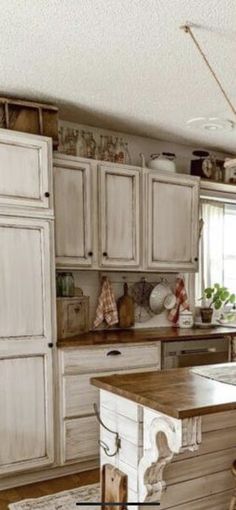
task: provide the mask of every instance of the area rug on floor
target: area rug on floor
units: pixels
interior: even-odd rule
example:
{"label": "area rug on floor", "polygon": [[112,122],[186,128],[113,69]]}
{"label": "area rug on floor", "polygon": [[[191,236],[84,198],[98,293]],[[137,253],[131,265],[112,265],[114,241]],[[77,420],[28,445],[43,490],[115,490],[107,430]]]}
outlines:
{"label": "area rug on floor", "polygon": [[[93,484],[74,489],[34,499],[28,499],[13,503],[8,506],[9,510],[76,510],[76,509],[80,510],[84,509],[91,510],[97,510],[98,506],[93,505],[92,503],[100,501],[100,484]],[[91,506],[76,505],[76,503],[81,503],[79,502],[91,503]]]}

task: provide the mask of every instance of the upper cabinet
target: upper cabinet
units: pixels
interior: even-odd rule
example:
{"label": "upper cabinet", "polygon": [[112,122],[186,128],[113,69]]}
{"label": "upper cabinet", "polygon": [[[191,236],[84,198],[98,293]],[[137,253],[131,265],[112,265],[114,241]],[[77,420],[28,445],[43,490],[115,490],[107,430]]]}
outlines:
{"label": "upper cabinet", "polygon": [[84,266],[88,267],[92,265],[93,258],[92,221],[92,202],[91,191],[92,177],[90,164],[76,161],[74,157],[66,159],[55,159],[54,164],[54,182],[55,204],[56,247],[56,258],[58,266]]}
{"label": "upper cabinet", "polygon": [[109,164],[99,165],[98,171],[99,187],[98,195],[99,205],[99,259],[101,267],[139,267],[140,263],[140,170],[136,168],[123,168],[116,165]]}
{"label": "upper cabinet", "polygon": [[198,264],[198,223],[199,185],[199,179],[191,176],[176,175],[164,173],[163,174],[151,172],[147,174],[147,191],[146,200],[147,206],[146,229],[147,242],[146,263],[148,269],[153,269],[169,271],[192,271],[197,270]]}
{"label": "upper cabinet", "polygon": [[71,156],[57,155],[54,161],[55,216],[56,220],[56,254],[58,267],[85,267],[93,269],[119,269],[151,271],[196,271],[198,267],[198,234],[199,178],[187,175],[155,172],[136,167],[109,163],[101,163]]}
{"label": "upper cabinet", "polygon": [[0,136],[0,206],[9,208],[30,210],[35,211],[40,210],[47,214],[52,205],[52,164],[51,139],[45,137],[0,129]]}

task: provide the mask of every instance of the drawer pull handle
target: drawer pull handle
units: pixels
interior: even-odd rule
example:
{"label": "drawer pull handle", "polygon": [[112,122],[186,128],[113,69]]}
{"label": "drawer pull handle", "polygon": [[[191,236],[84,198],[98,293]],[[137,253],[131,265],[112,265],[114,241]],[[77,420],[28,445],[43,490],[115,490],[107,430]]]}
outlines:
{"label": "drawer pull handle", "polygon": [[112,350],[108,352],[107,355],[108,356],[117,356],[123,354],[118,350]]}
{"label": "drawer pull handle", "polygon": [[77,313],[79,313],[81,309],[81,306],[78,306],[74,308],[74,312]]}

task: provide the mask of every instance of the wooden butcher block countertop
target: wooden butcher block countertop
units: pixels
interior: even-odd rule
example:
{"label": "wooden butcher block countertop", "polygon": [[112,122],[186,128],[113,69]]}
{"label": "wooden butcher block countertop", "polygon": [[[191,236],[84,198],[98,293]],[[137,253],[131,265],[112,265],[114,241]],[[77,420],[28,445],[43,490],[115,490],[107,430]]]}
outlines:
{"label": "wooden butcher block countertop", "polygon": [[[236,409],[236,386],[216,381],[193,373],[190,368],[180,368],[174,369],[152,372],[115,375],[103,377],[92,378],[90,383],[99,388],[129,399],[135,402],[173,417],[180,419]],[[236,363],[228,363],[229,367],[235,366],[236,371]]]}
{"label": "wooden butcher block countertop", "polygon": [[236,336],[236,328],[228,327],[198,328],[183,329],[174,327],[160,327],[153,329],[142,329],[120,330],[93,331],[86,333],[80,334],[76,336],[59,340],[57,342],[57,347],[67,347],[92,345],[96,346],[108,344],[121,343],[135,343],[149,341],[165,341],[163,342],[181,340],[200,340],[203,338],[217,338],[227,336]]}

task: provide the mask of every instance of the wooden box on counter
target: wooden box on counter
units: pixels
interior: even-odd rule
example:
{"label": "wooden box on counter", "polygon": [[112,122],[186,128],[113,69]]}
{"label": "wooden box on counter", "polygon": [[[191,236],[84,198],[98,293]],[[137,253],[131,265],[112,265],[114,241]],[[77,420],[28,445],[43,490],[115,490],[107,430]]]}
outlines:
{"label": "wooden box on counter", "polygon": [[47,104],[12,98],[0,97],[0,127],[17,131],[25,132],[33,134],[37,134],[53,138],[53,146],[55,150],[58,145],[58,109],[56,106]]}
{"label": "wooden box on counter", "polygon": [[67,297],[69,298],[61,297],[57,298],[57,330],[58,340],[69,337],[75,336],[75,335],[89,331],[89,296],[77,296],[75,297]]}

